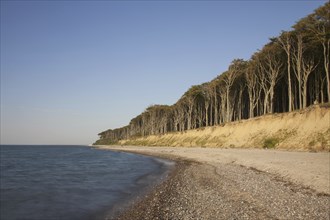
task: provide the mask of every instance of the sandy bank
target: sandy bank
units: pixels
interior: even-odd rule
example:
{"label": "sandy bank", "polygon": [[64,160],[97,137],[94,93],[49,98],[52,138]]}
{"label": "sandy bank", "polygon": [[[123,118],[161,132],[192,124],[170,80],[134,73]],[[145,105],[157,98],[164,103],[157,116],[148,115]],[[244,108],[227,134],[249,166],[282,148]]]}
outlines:
{"label": "sandy bank", "polygon": [[151,147],[112,147],[103,146],[102,148],[140,153],[168,158],[177,160],[177,168],[168,179],[156,188],[153,193],[149,194],[140,202],[136,204],[127,212],[122,215],[120,219],[204,219],[328,219],[330,202],[329,181],[330,153],[293,152],[270,150],[248,149],[223,149],[189,148]]}
{"label": "sandy bank", "polygon": [[177,146],[184,147],[195,146],[199,147],[242,148],[264,148],[289,149],[305,151],[330,151],[330,110],[329,106],[320,107],[319,105],[314,105],[300,111],[296,111],[288,113],[276,114],[267,115],[240,121],[228,123],[221,126],[206,127],[198,129],[181,132],[169,133],[162,135],[154,135],[126,140],[119,141],[119,145],[155,146]]}

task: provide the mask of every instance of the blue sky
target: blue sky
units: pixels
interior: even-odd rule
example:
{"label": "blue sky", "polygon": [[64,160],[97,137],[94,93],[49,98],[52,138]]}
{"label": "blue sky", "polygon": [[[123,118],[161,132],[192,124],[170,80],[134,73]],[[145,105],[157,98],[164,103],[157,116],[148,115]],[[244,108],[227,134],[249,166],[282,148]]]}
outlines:
{"label": "blue sky", "polygon": [[327,1],[260,1],[72,1],[1,1],[1,144],[89,144],[96,140],[98,132],[127,125],[132,118],[139,114],[151,104],[174,104],[190,86],[209,81],[227,69],[229,63],[235,58],[249,59],[251,55],[265,44],[270,37],[276,36],[283,30],[288,30],[297,21]]}

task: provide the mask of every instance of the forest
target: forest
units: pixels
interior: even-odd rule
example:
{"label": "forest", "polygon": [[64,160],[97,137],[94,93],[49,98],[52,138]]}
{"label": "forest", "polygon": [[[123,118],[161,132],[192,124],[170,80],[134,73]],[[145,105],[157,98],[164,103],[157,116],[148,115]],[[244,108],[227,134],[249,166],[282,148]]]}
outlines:
{"label": "forest", "polygon": [[252,118],[268,114],[288,112],[303,109],[315,103],[329,103],[330,93],[329,71],[330,33],[330,3],[328,2],[309,15],[299,20],[290,31],[283,31],[276,37],[271,38],[265,46],[253,54],[249,60],[236,59],[232,61],[227,70],[209,82],[192,86],[174,105],[152,105],[139,115],[132,119],[128,125],[120,128],[107,130],[100,133],[100,139],[94,144],[114,144],[120,140],[151,135],[159,135],[171,132],[177,132],[209,126],[216,126],[233,121]]}

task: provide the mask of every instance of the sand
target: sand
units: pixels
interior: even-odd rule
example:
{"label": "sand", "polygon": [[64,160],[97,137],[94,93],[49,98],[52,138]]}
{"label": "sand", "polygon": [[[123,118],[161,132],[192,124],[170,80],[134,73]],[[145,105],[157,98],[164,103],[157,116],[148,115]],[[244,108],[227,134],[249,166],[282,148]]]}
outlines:
{"label": "sand", "polygon": [[146,154],[171,159],[177,161],[176,168],[165,181],[140,200],[127,211],[117,218],[122,219],[330,219],[330,152],[317,153],[280,151],[276,150],[245,149],[186,148],[182,147],[148,147],[116,146],[98,146],[108,149]]}

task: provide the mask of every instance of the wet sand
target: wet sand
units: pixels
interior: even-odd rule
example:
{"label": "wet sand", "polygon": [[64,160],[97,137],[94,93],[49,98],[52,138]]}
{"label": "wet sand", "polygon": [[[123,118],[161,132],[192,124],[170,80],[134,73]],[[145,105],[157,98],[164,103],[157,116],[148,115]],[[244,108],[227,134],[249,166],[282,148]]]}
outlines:
{"label": "wet sand", "polygon": [[284,151],[249,149],[228,149],[194,148],[148,147],[105,147],[114,150],[133,152],[171,159],[177,161],[176,166],[167,179],[144,196],[136,200],[128,210],[115,219],[330,219],[329,171],[330,153],[288,152]]}

